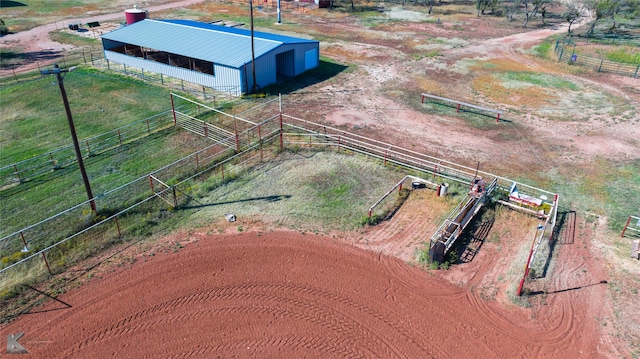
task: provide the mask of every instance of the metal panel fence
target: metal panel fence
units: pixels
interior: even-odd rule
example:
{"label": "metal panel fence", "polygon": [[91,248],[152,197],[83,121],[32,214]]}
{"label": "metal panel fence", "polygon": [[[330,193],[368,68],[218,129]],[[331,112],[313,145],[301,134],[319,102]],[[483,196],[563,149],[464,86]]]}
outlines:
{"label": "metal panel fence", "polygon": [[628,236],[635,237],[640,237],[640,216],[629,215],[628,220],[627,220],[625,225],[622,230],[621,237],[625,237],[626,232]]}
{"label": "metal panel fence", "polygon": [[[31,263],[34,258],[42,257],[46,260],[47,253],[53,250],[60,250],[64,244],[89,231],[116,231],[119,238],[122,234],[122,220],[136,211],[141,211],[140,206],[145,205],[154,198],[170,199],[174,206],[186,201],[194,180],[204,174],[218,169],[223,181],[232,171],[239,171],[244,163],[251,161],[260,161],[274,153],[268,149],[279,137],[281,126],[278,115],[273,115],[252,127],[233,134],[189,155],[115,189],[108,191],[94,199],[100,215],[96,216],[88,210],[88,201],[81,203],[51,217],[0,238],[0,273],[27,263]],[[231,142],[239,144],[230,148],[226,143]],[[153,186],[162,182],[162,186]],[[6,285],[12,285],[9,280]]]}
{"label": "metal panel fence", "polygon": [[[170,110],[161,113],[102,134],[88,138],[79,141],[81,152],[83,158],[99,154],[174,126]],[[3,186],[32,180],[45,173],[68,166],[77,162],[75,151],[71,144],[22,161],[6,165],[0,166],[0,178]]]}
{"label": "metal panel fence", "polygon": [[569,46],[565,43],[561,43],[559,39],[555,45],[554,51],[558,56],[558,61],[568,62],[588,67],[600,72],[613,73],[619,75],[630,76],[636,79],[640,74],[640,64],[627,64],[588,56],[580,54],[579,55],[574,52],[575,46]]}
{"label": "metal panel fence", "polygon": [[[451,181],[470,186],[472,181],[478,175],[488,179],[497,178],[497,184],[496,193],[508,200],[510,190],[516,181],[480,170],[466,166],[386,143],[306,120],[283,114],[285,130],[285,144],[297,146],[333,146],[339,149],[346,149],[371,156],[382,160],[385,164],[391,163],[426,174],[435,182]],[[519,192],[535,198],[542,198],[543,203],[552,204],[554,193],[518,182]]]}
{"label": "metal panel fence", "polygon": [[[242,116],[226,114],[216,110],[217,115],[244,125],[235,127],[234,133],[219,132],[220,137],[210,145],[148,174],[107,192],[95,199],[100,215],[96,216],[88,210],[88,201],[76,205],[61,213],[0,238],[0,279],[0,292],[42,273],[38,268],[56,271],[67,266],[66,256],[72,240],[78,242],[73,245],[85,245],[99,238],[110,240],[127,235],[145,235],[147,222],[132,214],[158,213],[158,205],[166,208],[167,203],[156,198],[168,200],[172,207],[181,205],[197,194],[197,182],[205,174],[207,178],[218,176],[223,182],[230,171],[237,173],[245,169],[247,165],[261,161],[266,157],[273,158],[285,146],[327,146],[363,154],[381,160],[384,164],[395,165],[429,176],[436,183],[447,180],[469,185],[476,175],[496,179],[498,190],[508,191],[514,185],[514,181],[485,172],[338,129],[282,114],[282,101],[272,100],[242,112]],[[543,199],[543,203],[548,203],[547,196],[555,197],[553,193],[523,184],[518,184],[520,192]],[[547,222],[551,222],[550,228],[543,231],[550,233],[555,225],[557,204],[555,200],[547,213]],[[174,106],[174,121],[179,125],[178,112],[183,114],[194,113],[194,108],[181,108],[177,111]],[[211,111],[205,105],[193,103],[191,105]],[[219,128],[215,123],[204,121],[197,124],[212,125]],[[184,116],[192,120],[202,121],[198,116]],[[99,250],[94,244],[94,249],[85,251],[87,255]],[[55,260],[50,267],[47,258]],[[235,142],[236,146],[229,146],[230,141]],[[153,183],[163,183],[155,188]]]}

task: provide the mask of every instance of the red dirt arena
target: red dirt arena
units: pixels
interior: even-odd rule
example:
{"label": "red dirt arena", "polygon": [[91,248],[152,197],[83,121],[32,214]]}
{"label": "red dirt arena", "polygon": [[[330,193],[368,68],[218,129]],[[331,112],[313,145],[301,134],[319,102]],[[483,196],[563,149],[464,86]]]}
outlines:
{"label": "red dirt arena", "polygon": [[285,231],[244,232],[232,235],[181,234],[170,237],[170,243],[188,239],[180,249],[160,251],[153,256],[146,254],[131,265],[100,272],[84,284],[38,307],[2,328],[3,341],[9,334],[25,333],[19,341],[30,353],[24,357],[41,358],[105,358],[109,357],[152,358],[214,357],[235,358],[344,358],[591,358],[609,355],[612,347],[601,336],[593,313],[602,310],[605,286],[586,285],[579,290],[569,274],[591,265],[569,250],[561,250],[556,276],[559,291],[549,294],[545,305],[527,309],[480,298],[475,288],[497,257],[489,246],[468,270],[469,280],[464,286],[452,285],[439,274],[411,266],[397,258],[365,250],[331,237]]}

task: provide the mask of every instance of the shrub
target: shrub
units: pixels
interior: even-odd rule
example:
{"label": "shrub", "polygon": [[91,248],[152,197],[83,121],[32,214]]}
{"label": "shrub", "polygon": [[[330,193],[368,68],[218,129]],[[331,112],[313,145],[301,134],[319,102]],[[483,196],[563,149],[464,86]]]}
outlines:
{"label": "shrub", "polygon": [[0,35],[4,35],[8,34],[8,28],[5,23],[1,18],[0,21]]}
{"label": "shrub", "polygon": [[551,47],[551,43],[543,43],[539,45],[534,47],[534,51],[537,56],[545,58],[549,51],[549,50]]}
{"label": "shrub", "polygon": [[380,220],[379,216],[374,214],[371,217],[367,216],[363,216],[360,220],[359,222],[361,227],[363,227],[367,225],[377,225],[380,221]]}

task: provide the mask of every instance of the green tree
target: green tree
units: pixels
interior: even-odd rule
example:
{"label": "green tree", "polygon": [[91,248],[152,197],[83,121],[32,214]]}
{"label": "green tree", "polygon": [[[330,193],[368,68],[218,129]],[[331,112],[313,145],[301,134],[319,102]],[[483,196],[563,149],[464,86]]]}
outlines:
{"label": "green tree", "polygon": [[555,0],[522,0],[521,3],[524,8],[525,19],[523,27],[526,27],[531,18],[535,17],[540,11],[542,15],[542,20],[544,23],[544,18],[546,11],[546,7],[553,4]]}
{"label": "green tree", "polygon": [[624,4],[624,0],[600,0],[596,7],[596,14],[600,13],[600,16],[595,16],[601,18],[610,17],[612,21],[612,25],[611,30],[615,32],[616,26],[616,16],[620,10],[620,9]]}
{"label": "green tree", "polygon": [[485,11],[489,8],[493,14],[498,4],[498,0],[476,0],[477,14],[477,16],[484,15]]}
{"label": "green tree", "polygon": [[576,21],[580,20],[583,16],[581,11],[572,3],[570,4],[569,4],[566,11],[563,15],[563,18],[569,23],[568,30],[568,34],[571,34],[571,27]]}

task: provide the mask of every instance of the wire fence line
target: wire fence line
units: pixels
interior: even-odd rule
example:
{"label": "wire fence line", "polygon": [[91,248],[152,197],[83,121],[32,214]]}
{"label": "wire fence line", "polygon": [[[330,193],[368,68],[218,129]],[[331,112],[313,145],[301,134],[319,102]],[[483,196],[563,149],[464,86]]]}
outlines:
{"label": "wire fence line", "polygon": [[[166,75],[156,73],[143,69],[136,68],[117,63],[111,62],[105,59],[101,48],[95,47],[83,47],[82,49],[61,54],[57,62],[61,67],[66,68],[73,66],[82,66],[93,67],[98,69],[120,73],[124,75],[138,78],[144,81],[177,91],[190,94],[198,98],[214,101],[235,98],[242,95],[242,90],[240,86],[230,86],[219,90],[193,83]],[[43,76],[39,73],[46,65],[36,62],[38,71],[30,71],[23,73],[16,72],[15,69],[3,71],[5,73],[0,79],[0,85],[8,85],[17,84],[38,79]]]}
{"label": "wire fence line", "polygon": [[237,97],[242,95],[242,88],[239,86],[232,86],[222,87],[215,89],[172,77],[167,75],[151,72],[142,68],[137,68],[118,63],[112,62],[102,58],[92,60],[92,66],[100,69],[118,72],[127,76],[135,77],[147,82],[153,83],[174,90],[189,93],[205,100],[229,99]]}
{"label": "wire fence line", "polygon": [[[61,248],[68,242],[89,231],[116,231],[119,239],[123,234],[123,222],[136,210],[140,211],[141,206],[151,206],[149,210],[157,211],[158,203],[153,204],[152,198],[165,198],[172,196],[174,206],[184,203],[191,197],[189,193],[194,181],[203,175],[218,170],[217,175],[223,181],[242,169],[244,163],[254,160],[261,161],[275,152],[269,148],[277,138],[281,127],[278,123],[280,116],[272,116],[252,127],[238,128],[237,132],[217,141],[208,146],[139,178],[102,194],[94,199],[100,214],[96,216],[87,210],[89,201],[81,203],[51,217],[0,238],[0,273],[34,261],[38,256],[43,258],[47,268],[51,272],[47,256],[52,250]],[[154,189],[154,179],[165,186]],[[232,142],[238,146],[227,146],[227,142]],[[273,112],[275,104],[270,104]]]}
{"label": "wire fence line", "polygon": [[[87,46],[74,51],[63,52],[56,58],[55,62],[59,64],[61,68],[68,68],[74,66],[90,66],[102,59],[102,49],[96,46]],[[40,71],[44,68],[49,66],[50,61],[42,62],[35,60],[30,63],[35,63],[37,70],[24,70],[17,66],[13,67],[9,65],[1,71],[0,82],[1,85],[9,85],[34,80],[41,77]]]}
{"label": "wire fence line", "polygon": [[[85,159],[135,141],[174,126],[174,122],[171,116],[171,111],[167,110],[161,113],[102,134],[84,139],[79,141],[82,157]],[[0,178],[3,186],[29,181],[51,171],[63,168],[76,163],[77,157],[73,145],[68,145],[18,162],[0,166]]]}
{"label": "wire fence line", "polygon": [[[47,219],[18,230],[0,239],[0,294],[42,275],[63,271],[76,260],[90,256],[109,243],[122,241],[126,238],[143,237],[151,234],[149,227],[169,216],[173,208],[179,209],[199,197],[202,191],[208,191],[233,178],[262,161],[276,158],[284,148],[321,145],[338,150],[364,154],[393,165],[432,175],[436,182],[447,180],[467,184],[473,180],[476,169],[341,130],[283,114],[281,101],[271,100],[242,112],[242,118],[218,110],[215,117],[205,117],[211,113],[196,107],[206,107],[184,99],[179,112],[200,113],[205,116],[177,120],[178,112],[174,106],[176,124],[197,120],[198,126],[207,121],[207,126],[214,126],[225,121],[243,122],[243,126],[236,125],[234,133],[218,132],[229,136],[211,141],[210,145],[103,194],[94,199],[98,208],[99,216],[89,211],[88,200]],[[523,184],[517,184],[522,192],[545,199],[553,193]],[[496,179],[503,190],[514,184],[511,180],[478,170],[476,174]],[[184,109],[187,103],[193,104],[191,108]]]}
{"label": "wire fence line", "polygon": [[571,46],[570,44],[557,40],[555,46],[554,51],[558,57],[558,61],[563,62],[567,62],[584,66],[591,68],[599,72],[613,73],[619,75],[629,76],[636,78],[640,76],[640,64],[628,64],[597,58],[575,53],[575,44]]}

